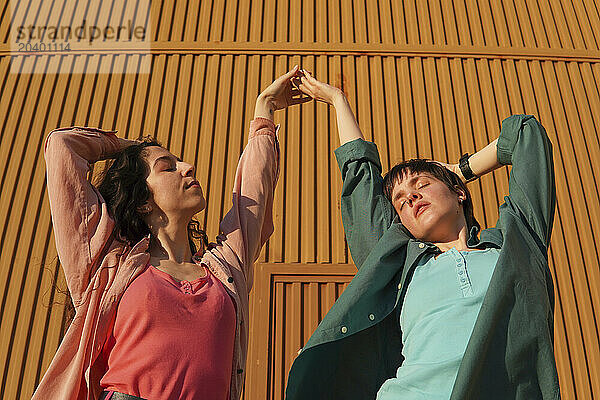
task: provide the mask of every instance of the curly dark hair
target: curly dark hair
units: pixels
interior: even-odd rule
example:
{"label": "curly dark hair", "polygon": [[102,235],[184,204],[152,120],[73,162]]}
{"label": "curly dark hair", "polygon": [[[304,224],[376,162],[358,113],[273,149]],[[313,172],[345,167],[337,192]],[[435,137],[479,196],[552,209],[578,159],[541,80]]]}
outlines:
{"label": "curly dark hair", "polygon": [[[147,147],[154,146],[163,146],[152,137],[141,138],[139,144],[132,145],[115,154],[112,160],[108,161],[104,170],[99,177],[96,187],[106,202],[109,212],[115,223],[116,237],[120,240],[132,245],[151,233],[150,229],[144,220],[143,215],[138,208],[146,203],[151,194],[146,179],[150,171],[144,157]],[[208,244],[206,233],[201,229],[198,220],[192,219],[188,225],[188,237],[193,254],[197,251],[194,239],[200,240],[206,248]]]}
{"label": "curly dark hair", "polygon": [[396,183],[404,178],[406,174],[416,174],[425,173],[442,182],[452,191],[459,194],[458,188],[465,193],[465,199],[462,203],[463,209],[469,233],[473,226],[480,230],[480,225],[474,216],[474,211],[472,198],[470,193],[465,184],[458,175],[441,165],[433,161],[425,159],[412,159],[395,165],[384,177],[383,184],[383,191],[386,198],[391,202],[391,198],[394,187]]}

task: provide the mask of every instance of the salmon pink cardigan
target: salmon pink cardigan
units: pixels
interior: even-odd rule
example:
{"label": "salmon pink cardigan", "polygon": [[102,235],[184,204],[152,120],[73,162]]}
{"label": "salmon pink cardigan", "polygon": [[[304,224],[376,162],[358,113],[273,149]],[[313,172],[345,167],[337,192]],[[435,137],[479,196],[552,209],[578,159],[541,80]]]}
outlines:
{"label": "salmon pink cardigan", "polygon": [[[99,382],[105,372],[106,364],[99,355],[113,327],[118,303],[126,288],[149,265],[148,238],[128,246],[114,238],[114,222],[101,195],[87,178],[92,163],[109,157],[120,149],[114,131],[104,131],[99,129],[71,127],[53,130],[48,136],[45,146],[48,191],[57,251],[75,309],[75,315],[52,361],[33,396],[34,400],[69,399],[98,399],[101,389]],[[248,143],[239,161],[233,187],[233,205],[220,224],[220,234],[200,260],[221,281],[234,303],[236,310],[236,324],[230,395],[231,400],[239,399],[243,386],[247,353],[249,312],[248,295],[253,279],[253,263],[258,258],[260,250],[273,231],[272,211],[274,190],[279,172],[279,150],[275,125],[269,119],[257,118],[251,122]]]}

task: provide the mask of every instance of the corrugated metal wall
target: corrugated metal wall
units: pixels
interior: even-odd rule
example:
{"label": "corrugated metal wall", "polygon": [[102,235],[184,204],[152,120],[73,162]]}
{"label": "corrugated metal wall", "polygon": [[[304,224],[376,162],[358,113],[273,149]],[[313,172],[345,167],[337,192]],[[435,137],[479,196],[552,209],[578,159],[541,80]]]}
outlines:
{"label": "corrugated metal wall", "polygon": [[[65,328],[63,318],[66,296],[55,288],[66,287],[56,259],[45,185],[42,146],[46,133],[57,126],[84,125],[115,129],[131,139],[142,133],[154,135],[175,153],[196,164],[199,179],[208,196],[207,210],[199,216],[212,238],[231,200],[230,190],[237,160],[244,146],[256,96],[273,78],[298,63],[318,77],[343,87],[367,137],[378,144],[385,170],[401,159],[418,156],[453,162],[464,152],[478,150],[498,135],[501,119],[515,112],[538,115],[554,144],[558,202],[550,259],[556,289],[555,346],[563,398],[600,398],[600,345],[599,341],[600,279],[600,143],[596,126],[600,126],[600,7],[593,1],[395,1],[391,0],[367,1],[153,1],[149,16],[153,38],[151,54],[99,46],[97,50],[58,55],[26,56],[10,52],[9,29],[15,7],[26,13],[37,12],[40,0],[0,4],[0,206],[0,399],[28,398],[50,362]],[[323,104],[310,103],[279,114],[282,168],[275,201],[276,231],[261,255],[251,305],[253,317],[246,389],[246,399],[280,398],[293,357],[349,280],[353,270],[344,242],[339,212],[340,175],[331,151],[338,144],[334,113]],[[472,184],[477,217],[486,227],[495,222],[498,206],[507,191],[507,170],[503,169]],[[32,64],[85,69],[86,74],[11,74],[11,68],[26,68]],[[65,21],[75,12],[74,4],[43,1],[42,11]],[[151,63],[151,74],[125,73],[125,65],[138,65],[146,59]],[[92,21],[98,8],[86,7]],[[112,73],[94,74],[108,68]]]}

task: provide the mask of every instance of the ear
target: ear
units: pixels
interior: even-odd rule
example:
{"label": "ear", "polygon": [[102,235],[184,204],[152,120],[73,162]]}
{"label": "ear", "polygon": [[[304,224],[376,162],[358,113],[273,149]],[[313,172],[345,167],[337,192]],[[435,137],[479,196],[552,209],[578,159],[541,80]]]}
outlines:
{"label": "ear", "polygon": [[460,203],[464,202],[467,198],[467,196],[464,190],[457,186],[455,186],[455,191],[457,194],[459,203]]}

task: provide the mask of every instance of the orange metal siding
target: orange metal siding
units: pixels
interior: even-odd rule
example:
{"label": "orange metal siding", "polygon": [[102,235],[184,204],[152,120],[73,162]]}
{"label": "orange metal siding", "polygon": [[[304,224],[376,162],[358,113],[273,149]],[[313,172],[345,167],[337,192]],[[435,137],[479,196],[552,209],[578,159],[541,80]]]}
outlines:
{"label": "orange metal siding", "polygon": [[[150,17],[153,38],[151,54],[99,46],[99,50],[74,52],[70,55],[30,56],[10,52],[9,26],[16,4],[37,13],[37,3],[55,20],[86,11],[57,1],[51,10],[48,1],[0,4],[0,155],[0,399],[29,398],[48,365],[65,330],[64,318],[65,286],[56,258],[44,178],[43,141],[48,131],[62,125],[89,125],[118,130],[130,139],[142,134],[154,135],[172,151],[197,165],[198,177],[207,195],[207,210],[198,216],[212,238],[231,201],[230,189],[237,161],[245,143],[257,93],[276,77],[297,63],[345,90],[366,137],[378,143],[384,171],[399,160],[417,156],[455,162],[461,153],[482,148],[498,135],[501,119],[515,112],[538,115],[553,142],[558,202],[550,256],[556,291],[555,346],[563,398],[600,398],[600,311],[600,133],[600,13],[595,1],[369,1],[336,0],[152,2]],[[334,112],[323,104],[310,103],[275,115],[281,126],[281,172],[275,200],[275,233],[261,254],[251,303],[253,319],[246,387],[246,399],[280,398],[293,357],[351,277],[353,268],[345,246],[339,212],[340,176],[332,151],[338,144]],[[508,170],[502,169],[470,185],[476,204],[476,216],[485,227],[495,223],[499,204],[507,191]],[[87,68],[85,74],[11,74],[11,61],[17,69],[35,64]],[[151,63],[151,74],[132,74],[145,59]],[[113,70],[111,74],[95,74],[99,67]],[[96,8],[90,7],[88,20],[95,18]]]}

